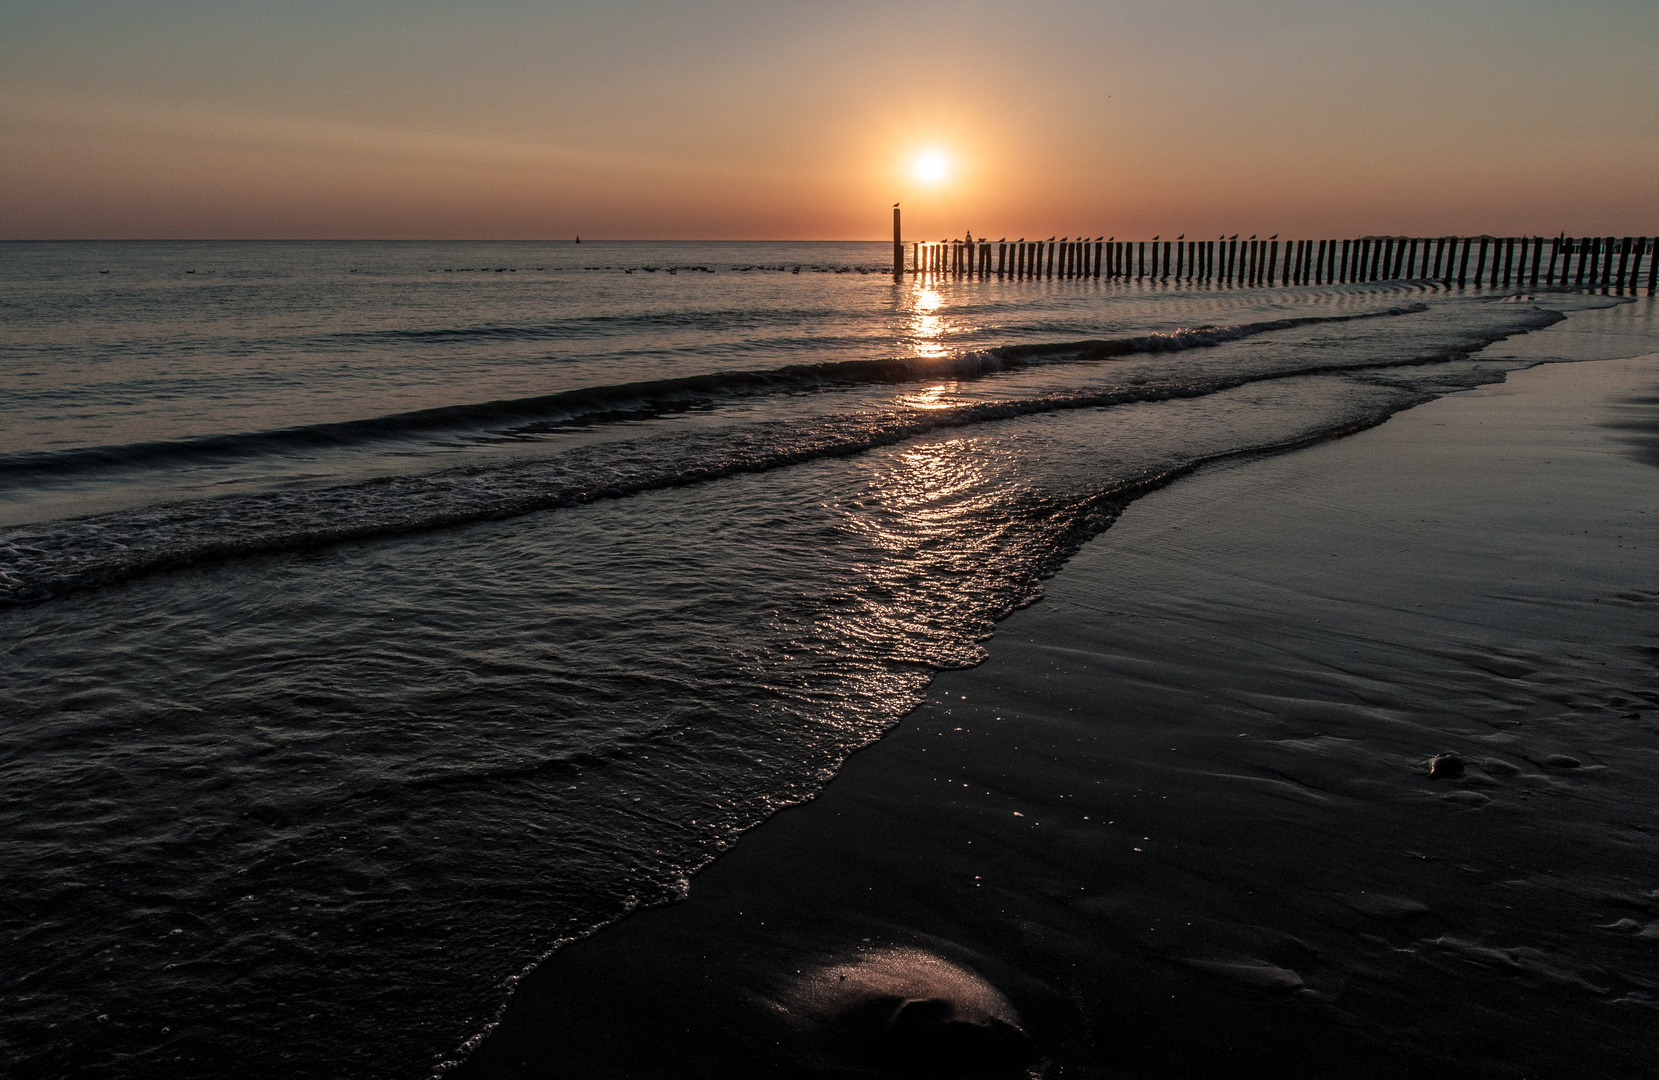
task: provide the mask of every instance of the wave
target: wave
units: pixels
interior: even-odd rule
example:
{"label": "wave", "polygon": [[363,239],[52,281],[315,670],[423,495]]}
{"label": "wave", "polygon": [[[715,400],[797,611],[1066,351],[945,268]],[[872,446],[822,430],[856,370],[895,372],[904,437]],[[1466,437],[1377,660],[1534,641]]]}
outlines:
{"label": "wave", "polygon": [[[1339,361],[1284,365],[1204,379],[1050,392],[1027,398],[982,401],[940,409],[897,408],[884,415],[847,413],[824,415],[808,423],[775,421],[579,447],[544,460],[467,466],[420,476],[388,477],[332,488],[221,497],[90,517],[0,534],[0,606],[33,603],[66,593],[208,560],[308,548],[527,514],[859,453],[940,431],[1049,412],[1194,398],[1262,381],[1445,362],[1514,333],[1559,322],[1560,314],[1533,309],[1478,337],[1393,360],[1356,365]],[[1187,332],[1158,339],[1172,348],[1189,347],[1203,335],[1243,337],[1250,330]],[[1134,350],[1119,342],[1084,343],[1091,355],[1119,355]],[[1080,342],[1062,346],[1018,346],[1018,353],[1035,357],[1058,349],[1076,355]],[[1434,390],[1403,388],[1399,408],[1435,397]],[[1326,320],[1280,320],[1283,327]]]}
{"label": "wave", "polygon": [[[247,457],[366,444],[371,442],[451,432],[504,430],[522,433],[558,426],[679,411],[734,398],[878,384],[897,384],[943,379],[965,381],[1042,364],[1081,362],[1214,346],[1263,333],[1316,324],[1332,324],[1419,313],[1428,310],[1424,304],[1410,304],[1341,315],[1295,317],[1223,326],[1208,326],[1118,338],[1004,346],[939,358],[891,358],[795,364],[760,370],[730,370],[683,377],[594,386],[548,394],[437,407],[362,419],[265,430],[52,451],[24,451],[0,454],[0,470],[12,484],[33,478],[55,478],[83,471]],[[402,334],[509,332],[512,328],[482,328],[463,331],[394,331]]]}

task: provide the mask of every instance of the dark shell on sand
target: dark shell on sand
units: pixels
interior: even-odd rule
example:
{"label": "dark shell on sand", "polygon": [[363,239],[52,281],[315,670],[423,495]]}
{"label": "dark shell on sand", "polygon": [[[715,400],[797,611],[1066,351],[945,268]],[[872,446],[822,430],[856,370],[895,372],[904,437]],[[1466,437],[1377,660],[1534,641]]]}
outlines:
{"label": "dark shell on sand", "polygon": [[1451,779],[1462,776],[1466,768],[1463,759],[1458,754],[1447,752],[1435,756],[1429,763],[1429,775],[1434,778]]}

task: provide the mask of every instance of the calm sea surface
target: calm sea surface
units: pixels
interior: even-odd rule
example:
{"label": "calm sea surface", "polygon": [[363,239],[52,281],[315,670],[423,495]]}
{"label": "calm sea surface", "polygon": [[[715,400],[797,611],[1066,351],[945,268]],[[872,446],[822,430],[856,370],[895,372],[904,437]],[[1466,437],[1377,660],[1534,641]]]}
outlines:
{"label": "calm sea surface", "polygon": [[1093,281],[891,283],[885,244],[126,243],[0,245],[0,851],[5,967],[0,1072],[16,1077],[420,1077],[436,1071],[488,1028],[521,972],[572,937],[686,892],[691,874],[778,807],[812,797],[845,759],[914,707],[935,670],[977,662],[996,619],[1038,597],[1041,580],[1138,493],[1215,458],[1281,448],[1378,423],[1395,411],[1535,361],[1487,344],[1551,324],[1587,298],[1469,291],[1405,284],[1236,290]]}

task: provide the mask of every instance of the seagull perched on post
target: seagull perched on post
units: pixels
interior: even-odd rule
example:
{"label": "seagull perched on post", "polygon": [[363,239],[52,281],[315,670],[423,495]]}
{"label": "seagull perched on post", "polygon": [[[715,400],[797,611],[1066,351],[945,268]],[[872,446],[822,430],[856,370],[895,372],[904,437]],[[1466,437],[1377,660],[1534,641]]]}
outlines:
{"label": "seagull perched on post", "polygon": [[1279,234],[1273,234],[1269,239],[1271,240],[1275,240],[1277,239]]}
{"label": "seagull perched on post", "polygon": [[1184,234],[1180,234],[1177,238],[1177,240],[1183,240],[1184,238]]}

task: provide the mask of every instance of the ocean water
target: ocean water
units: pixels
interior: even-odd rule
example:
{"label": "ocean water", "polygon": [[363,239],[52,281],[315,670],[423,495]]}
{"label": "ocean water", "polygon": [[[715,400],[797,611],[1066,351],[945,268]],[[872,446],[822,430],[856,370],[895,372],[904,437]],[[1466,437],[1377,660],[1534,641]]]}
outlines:
{"label": "ocean water", "polygon": [[919,702],[934,672],[979,661],[997,619],[1041,596],[1042,580],[1135,497],[1217,459],[1277,452],[1378,424],[1396,411],[1546,358],[1490,345],[1556,323],[1590,297],[1393,283],[1250,290],[1107,281],[890,281],[885,244],[128,243],[0,245],[0,860],[7,976],[0,1070],[11,1076],[417,1077],[439,1072],[488,1031],[521,973],[564,942],[695,887],[691,875],[778,807],[806,799]]}

